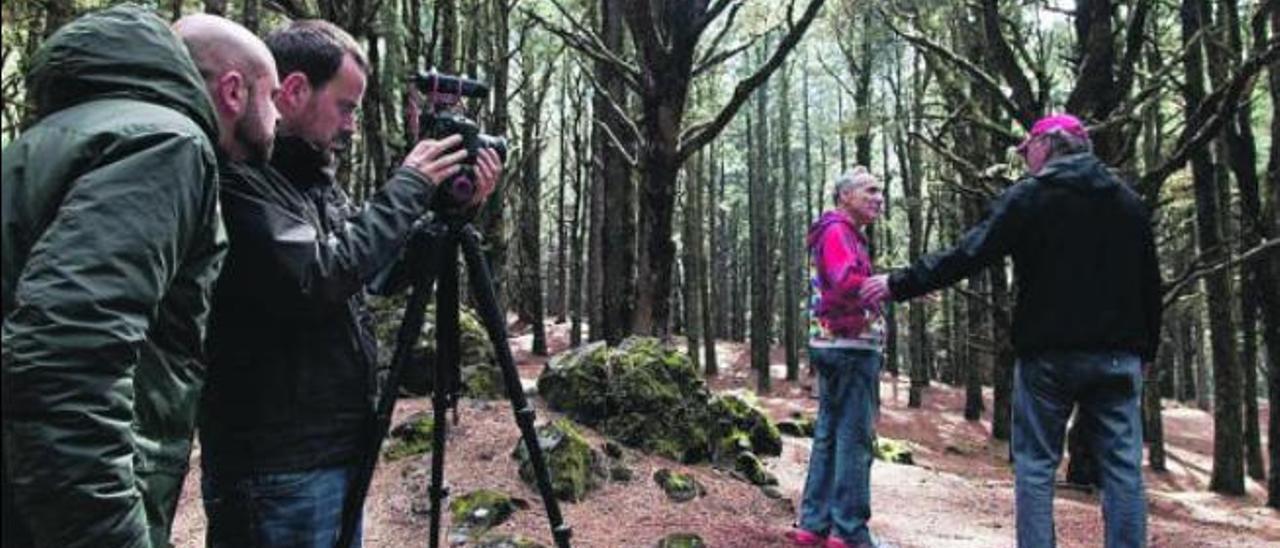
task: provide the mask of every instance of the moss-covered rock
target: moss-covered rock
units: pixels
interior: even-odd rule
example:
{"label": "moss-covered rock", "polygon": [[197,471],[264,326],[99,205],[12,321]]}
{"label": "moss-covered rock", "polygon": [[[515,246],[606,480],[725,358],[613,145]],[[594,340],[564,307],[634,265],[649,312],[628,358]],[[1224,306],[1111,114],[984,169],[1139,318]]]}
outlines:
{"label": "moss-covered rock", "polygon": [[506,534],[485,536],[474,544],[475,548],[547,548],[541,544],[521,536],[515,536]]}
{"label": "moss-covered rock", "polygon": [[778,430],[784,435],[792,437],[813,437],[816,425],[816,419],[811,417],[796,416],[789,420],[781,421],[777,423]]}
{"label": "moss-covered rock", "polygon": [[[782,450],[781,434],[777,427],[754,402],[754,398],[747,393],[724,394],[713,398],[710,404],[711,414],[716,423],[721,442],[717,446],[722,449],[726,447],[726,438],[738,438],[737,433],[745,433],[750,441],[750,449],[755,453],[763,455],[776,456],[780,455]],[[721,460],[730,455],[736,455],[737,451],[730,453],[721,453]]]}
{"label": "moss-covered rock", "polygon": [[661,539],[657,544],[657,548],[705,548],[707,545],[699,535],[691,533],[673,533]]}
{"label": "moss-covered rock", "polygon": [[706,488],[691,475],[672,471],[663,467],[654,473],[653,479],[664,491],[669,498],[676,502],[686,502],[706,494]]}
{"label": "moss-covered rock", "polygon": [[778,455],[781,451],[780,433],[770,420],[743,396],[713,399],[701,376],[681,351],[652,338],[633,337],[614,348],[597,343],[564,353],[552,361],[539,377],[538,391],[552,409],[563,412],[576,421],[599,429],[606,435],[626,445],[688,463],[704,462],[719,455],[729,463],[741,448],[737,446],[745,436],[751,450],[767,455]]}
{"label": "moss-covered rock", "polygon": [[[462,307],[459,316],[460,338],[460,358],[459,363],[464,396],[479,399],[497,399],[505,397],[501,372],[497,365],[495,352],[482,323],[471,308]],[[431,392],[433,367],[435,362],[435,306],[433,302],[427,306],[421,335],[416,339],[411,360],[402,373],[401,389],[412,395],[425,395]],[[389,367],[396,345],[396,338],[407,304],[407,293],[391,297],[370,297],[370,303],[375,322],[375,333],[379,341],[379,363],[384,367]]]}
{"label": "moss-covered rock", "polygon": [[[558,499],[575,502],[583,499],[588,492],[598,487],[605,476],[605,471],[599,453],[591,447],[570,421],[561,419],[538,429],[539,444],[546,460],[551,477],[553,492]],[[513,456],[520,462],[519,473],[522,480],[536,488],[536,477],[525,445],[522,439],[517,441]]]}
{"label": "moss-covered rock", "polygon": [[776,476],[765,469],[764,465],[756,455],[750,452],[743,452],[738,454],[735,460],[734,470],[743,476],[746,480],[755,485],[762,486],[779,484]]}
{"label": "moss-covered rock", "polygon": [[388,460],[398,460],[406,457],[424,454],[432,450],[432,436],[434,428],[434,421],[430,412],[420,412],[412,415],[396,426],[390,432],[391,442],[385,450],[384,454]]}
{"label": "moss-covered rock", "polygon": [[480,534],[489,529],[503,523],[519,508],[520,504],[509,495],[493,490],[484,489],[475,491],[454,499],[450,503],[449,508],[455,527],[466,530],[472,534]]}
{"label": "moss-covered rock", "polygon": [[537,380],[537,391],[553,410],[563,412],[578,422],[592,426],[598,425],[608,416],[610,371],[609,366],[610,349],[601,341],[562,353],[551,359]]}
{"label": "moss-covered rock", "polygon": [[910,444],[904,441],[888,438],[880,437],[876,439],[874,451],[874,457],[879,460],[901,464],[912,465],[914,464],[913,452]]}

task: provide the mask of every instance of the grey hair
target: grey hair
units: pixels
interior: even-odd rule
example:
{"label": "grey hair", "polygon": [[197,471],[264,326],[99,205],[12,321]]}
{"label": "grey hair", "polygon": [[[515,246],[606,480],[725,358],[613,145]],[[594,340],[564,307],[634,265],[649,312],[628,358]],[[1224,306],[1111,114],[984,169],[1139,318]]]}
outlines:
{"label": "grey hair", "polygon": [[833,205],[839,205],[841,195],[847,190],[867,184],[875,182],[876,179],[865,166],[858,165],[849,171],[840,175],[835,179],[833,196]]}
{"label": "grey hair", "polygon": [[1046,139],[1049,146],[1049,151],[1048,158],[1055,158],[1067,155],[1088,152],[1093,152],[1093,146],[1091,140],[1086,136],[1080,136],[1059,130],[1053,130],[1042,135],[1041,138]]}

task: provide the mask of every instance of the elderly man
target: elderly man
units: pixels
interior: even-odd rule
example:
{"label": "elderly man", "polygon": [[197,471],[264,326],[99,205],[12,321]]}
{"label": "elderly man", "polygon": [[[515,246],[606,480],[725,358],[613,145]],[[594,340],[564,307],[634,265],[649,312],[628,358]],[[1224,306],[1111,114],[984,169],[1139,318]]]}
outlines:
{"label": "elderly man", "polygon": [[275,81],[273,62],[263,43],[238,26],[217,18],[202,19],[180,29],[200,33],[199,43],[220,43],[223,52],[193,61],[164,21],[137,7],[118,7],[84,16],[53,35],[34,57],[28,91],[37,109],[38,122],[3,152],[3,357],[4,547],[166,546],[190,452],[196,407],[205,369],[201,353],[209,296],[226,245],[217,213],[217,158],[242,159],[264,157],[272,139],[276,115],[270,102],[252,94],[254,84],[269,97]]}
{"label": "elderly man", "polygon": [[1054,546],[1053,499],[1055,473],[1061,458],[1065,425],[1075,404],[1089,423],[1101,471],[1107,548],[1145,545],[1146,508],[1141,470],[1142,426],[1139,407],[1143,362],[1154,359],[1160,330],[1160,278],[1149,212],[1136,194],[1114,176],[1094,154],[1085,127],[1072,115],[1055,115],[1037,121],[1020,150],[1030,174],[999,196],[988,217],[964,236],[955,248],[923,258],[904,270],[870,278],[860,294],[868,301],[909,299],[959,281],[1011,254],[1018,288],[1012,336],[1019,357],[1015,371],[1013,448],[1016,478],[1016,512],[1018,547],[1033,548]]}

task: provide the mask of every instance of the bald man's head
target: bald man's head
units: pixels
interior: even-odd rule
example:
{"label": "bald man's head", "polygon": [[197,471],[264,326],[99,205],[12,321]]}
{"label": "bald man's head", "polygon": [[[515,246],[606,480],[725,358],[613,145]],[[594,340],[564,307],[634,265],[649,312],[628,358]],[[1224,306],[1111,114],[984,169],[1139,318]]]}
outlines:
{"label": "bald man's head", "polygon": [[206,89],[217,112],[220,126],[220,146],[233,160],[261,162],[269,158],[278,115],[272,100],[279,87],[274,59],[263,41],[239,24],[221,17],[205,14],[194,14],[179,19],[173,26],[173,30],[183,41],[206,83]]}

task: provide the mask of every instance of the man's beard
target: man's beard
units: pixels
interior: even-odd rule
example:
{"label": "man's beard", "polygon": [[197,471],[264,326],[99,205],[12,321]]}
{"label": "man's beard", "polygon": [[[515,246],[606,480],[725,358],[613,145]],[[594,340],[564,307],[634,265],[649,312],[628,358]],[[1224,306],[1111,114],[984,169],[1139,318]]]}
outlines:
{"label": "man's beard", "polygon": [[261,166],[269,161],[273,150],[274,138],[270,131],[260,130],[256,124],[259,119],[258,113],[259,107],[256,101],[251,101],[243,117],[239,120],[234,129],[234,137],[245,149],[247,155],[246,162]]}

